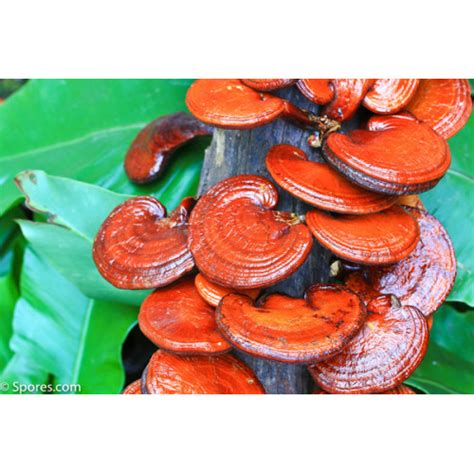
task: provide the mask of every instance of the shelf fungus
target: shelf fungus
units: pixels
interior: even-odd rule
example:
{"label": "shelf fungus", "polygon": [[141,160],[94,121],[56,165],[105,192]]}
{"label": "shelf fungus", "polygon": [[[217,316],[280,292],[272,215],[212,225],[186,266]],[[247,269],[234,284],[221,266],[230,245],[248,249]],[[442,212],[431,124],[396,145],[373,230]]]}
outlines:
{"label": "shelf fungus", "polygon": [[357,295],[341,285],[316,284],[308,289],[304,299],[293,298],[282,294],[272,294],[262,299],[256,304],[247,296],[235,294],[224,296],[217,309],[217,324],[223,334],[235,347],[255,356],[287,363],[306,363],[324,360],[339,352],[359,330],[366,315],[366,307]]}
{"label": "shelf fungus", "polygon": [[471,114],[472,108],[471,88],[468,80],[462,79],[427,79],[421,81],[416,94],[413,99],[406,108],[406,110],[435,130],[442,137],[447,139],[453,136],[465,125]]}
{"label": "shelf fungus", "polygon": [[417,79],[377,79],[371,87],[365,96],[362,103],[369,110],[378,114],[394,114],[405,108],[413,98],[415,94],[420,81]]}
{"label": "shelf fungus", "polygon": [[416,393],[412,388],[407,385],[403,384],[401,384],[396,387],[385,392],[384,393],[384,394],[397,395],[415,395]]}
{"label": "shelf fungus", "polygon": [[310,101],[319,105],[323,105],[329,103],[334,97],[334,90],[331,85],[330,80],[326,79],[300,79],[296,84],[297,87],[302,94]]}
{"label": "shelf fungus", "polygon": [[428,327],[424,316],[417,308],[408,306],[401,306],[393,295],[383,295],[368,303],[368,315],[362,328],[343,350],[333,358],[320,363],[309,366],[310,373],[321,388],[330,393],[381,393],[396,387],[406,380],[418,366],[424,356],[428,345],[429,333]]}
{"label": "shelf fungus", "polygon": [[329,211],[348,214],[366,214],[380,211],[393,205],[398,197],[376,193],[360,187],[350,181],[327,164],[309,161],[307,156],[301,149],[285,144],[280,144],[272,147],[266,157],[266,166],[273,179],[287,192],[313,206]]}
{"label": "shelf fungus", "polygon": [[310,232],[297,216],[291,213],[272,210],[279,200],[276,188],[267,179],[254,175],[241,175],[225,179],[208,190],[199,200],[192,212],[189,224],[189,248],[201,273],[211,281],[219,285],[237,289],[249,289],[265,287],[287,278],[304,263],[312,247],[312,237]]}
{"label": "shelf fungus", "polygon": [[128,385],[123,391],[122,394],[127,395],[134,395],[141,394],[141,380],[136,380]]}
{"label": "shelf fungus", "polygon": [[100,273],[105,279],[118,288],[131,289],[144,289],[162,287],[168,285],[193,269],[194,263],[192,256],[187,247],[187,221],[191,210],[195,202],[193,198],[185,198],[177,208],[168,217],[165,207],[154,197],[141,196],[129,199],[114,209],[101,226],[93,244],[93,258]]}
{"label": "shelf fungus", "polygon": [[212,130],[209,126],[202,123],[189,114],[182,112],[157,118],[140,131],[128,149],[125,159],[124,165],[127,176],[132,181],[138,183],[147,183],[156,179],[162,174],[174,152],[180,147],[196,137],[210,135]]}
{"label": "shelf fungus", "polygon": [[151,357],[142,377],[142,393],[153,394],[265,394],[264,389],[250,368],[245,364],[230,354],[211,356],[196,355],[192,356],[180,356],[160,350]]}
{"label": "shelf fungus", "polygon": [[145,299],[141,306],[138,318],[139,326],[144,335],[160,348],[170,351],[183,354],[215,354],[229,351],[231,347],[219,332],[216,325],[214,308],[205,302],[198,293],[192,277],[187,278],[168,287],[156,290]]}
{"label": "shelf fungus", "polygon": [[292,85],[297,81],[294,79],[240,79],[244,84],[258,91],[269,91],[287,87]]}
{"label": "shelf fungus", "polygon": [[240,129],[253,128],[267,124],[280,117],[289,119],[305,126],[311,126],[313,122],[311,114],[298,108],[284,99],[262,92],[257,91],[247,86],[237,79],[201,79],[194,82],[189,89],[186,98],[186,103],[191,113],[202,122],[221,128]]}
{"label": "shelf fungus", "polygon": [[393,195],[413,194],[431,189],[444,175],[449,168],[451,157],[448,144],[427,125],[406,114],[388,116],[374,116],[369,120],[367,129],[352,131],[346,134],[338,133],[331,133],[324,142],[323,152],[327,161],[348,178],[361,186],[374,191]]}
{"label": "shelf fungus", "polygon": [[440,222],[426,211],[419,209],[406,207],[406,209],[416,220],[420,229],[420,239],[414,251],[408,256],[396,264],[390,266],[365,268],[348,274],[345,278],[345,284],[362,296],[367,295],[366,300],[371,298],[374,292],[381,294],[394,294],[403,305],[415,306],[427,316],[431,315],[437,311],[449,294],[453,286],[456,275],[456,259],[452,243],[446,231]]}
{"label": "shelf fungus", "polygon": [[401,206],[394,206],[386,210],[376,213],[356,216],[352,215],[335,215],[315,209],[307,212],[306,217],[306,223],[313,234],[318,241],[336,255],[348,261],[370,265],[383,265],[398,262],[406,257],[415,249],[420,237],[420,231],[416,219]]}
{"label": "shelf fungus", "polygon": [[194,282],[195,286],[201,297],[203,299],[210,305],[216,308],[223,297],[229,294],[238,293],[246,295],[253,300],[257,298],[260,292],[259,288],[247,290],[237,290],[233,288],[230,288],[215,284],[209,280],[203,275],[200,273],[196,275]]}

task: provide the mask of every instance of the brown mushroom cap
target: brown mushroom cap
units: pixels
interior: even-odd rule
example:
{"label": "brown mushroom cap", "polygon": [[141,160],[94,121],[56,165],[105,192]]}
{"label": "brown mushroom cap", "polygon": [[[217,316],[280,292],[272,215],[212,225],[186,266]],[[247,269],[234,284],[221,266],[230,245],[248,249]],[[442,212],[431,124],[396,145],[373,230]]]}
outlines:
{"label": "brown mushroom cap", "polygon": [[141,330],[147,338],[159,347],[166,350],[186,354],[198,354],[202,353],[215,354],[229,351],[231,347],[218,331],[215,320],[215,309],[206,303],[200,296],[191,277],[176,283],[169,287],[156,290],[145,299],[141,306],[138,321]]}
{"label": "brown mushroom cap", "polygon": [[136,380],[128,385],[123,391],[122,394],[127,395],[132,395],[141,394],[141,380]]}
{"label": "brown mushroom cap", "polygon": [[272,146],[266,158],[266,166],[273,179],[284,189],[291,194],[313,206],[330,211],[351,214],[364,214],[376,212],[387,208],[394,204],[397,198],[393,196],[375,193],[355,185],[325,163],[320,163],[309,161],[307,156],[301,149],[285,144]]}
{"label": "brown mushroom cap", "polygon": [[398,198],[396,202],[398,205],[402,205],[410,207],[413,207],[424,210],[426,208],[425,207],[420,197],[421,196],[414,194],[416,195],[406,195],[398,197]]}
{"label": "brown mushroom cap", "polygon": [[159,350],[151,357],[142,381],[142,387],[148,394],[265,394],[264,389],[250,368],[242,362],[230,354],[226,354],[215,356],[179,356]]}
{"label": "brown mushroom cap", "polygon": [[447,143],[428,126],[407,115],[394,115],[392,116],[374,116],[369,121],[367,130],[355,130],[347,134],[333,133],[328,136],[323,145],[323,151],[326,159],[349,179],[366,188],[379,192],[396,195],[417,193],[432,188],[446,172],[451,162],[451,156]]}
{"label": "brown mushroom cap", "polygon": [[192,256],[187,247],[187,221],[189,213],[195,202],[193,198],[185,198],[180,205],[166,218],[166,208],[153,197],[142,196],[129,199],[114,209],[101,226],[93,244],[93,258],[100,273],[105,279],[118,288],[133,289],[145,289],[166,286],[193,269],[194,263]]}
{"label": "brown mushroom cap", "polygon": [[126,173],[130,180],[137,183],[147,183],[157,178],[164,170],[172,154],[180,147],[195,137],[211,134],[211,128],[205,125],[187,113],[179,112],[174,114],[158,118],[150,123],[138,133],[127,152],[124,165]]}
{"label": "brown mushroom cap", "polygon": [[413,208],[405,208],[416,220],[420,229],[420,239],[414,251],[408,256],[396,264],[384,267],[373,267],[351,273],[346,277],[345,282],[350,288],[362,295],[369,289],[380,294],[394,294],[402,304],[416,307],[427,316],[436,312],[449,294],[454,284],[456,273],[456,260],[452,243],[446,231],[440,222],[426,211]]}
{"label": "brown mushroom cap", "polygon": [[312,247],[312,237],[307,227],[293,214],[271,210],[277,205],[278,195],[274,185],[264,178],[252,175],[239,175],[222,181],[211,188],[200,198],[191,215],[189,230],[189,246],[199,269],[209,280],[222,286],[238,289],[248,289],[265,287],[284,279],[297,270],[305,261]]}
{"label": "brown mushroom cap", "polygon": [[357,216],[345,215],[334,215],[314,209],[306,213],[306,223],[317,240],[337,256],[353,262],[371,265],[382,265],[397,262],[408,256],[415,249],[420,237],[420,232],[416,220],[406,210],[399,206],[394,206],[386,210],[377,213]]}
{"label": "brown mushroom cap", "polygon": [[394,298],[386,294],[374,300],[367,308],[369,313],[363,327],[342,351],[333,358],[308,367],[317,384],[325,390],[332,393],[378,393],[387,391],[397,386],[407,379],[417,367],[423,358],[427,348],[429,336],[428,326],[422,313],[416,308],[408,306],[399,307],[390,301]]}
{"label": "brown mushroom cap", "polygon": [[257,298],[260,292],[259,288],[247,290],[238,290],[218,285],[210,281],[203,275],[200,272],[195,278],[194,283],[197,290],[202,299],[204,299],[210,306],[217,307],[222,298],[227,295],[233,293],[240,293],[250,297],[253,301]]}
{"label": "brown mushroom cap", "polygon": [[326,105],[323,111],[324,114],[333,119],[340,121],[346,121],[354,115],[367,92],[372,85],[374,81],[367,79],[332,79],[331,83],[334,90],[334,97],[332,101]]}
{"label": "brown mushroom cap", "polygon": [[301,93],[309,100],[317,104],[321,105],[329,103],[334,97],[334,90],[330,84],[330,80],[326,79],[300,79],[296,84]]}
{"label": "brown mushroom cap", "polygon": [[255,306],[251,299],[243,295],[234,294],[225,296],[217,308],[217,324],[227,339],[236,347],[255,356],[290,363],[299,363],[325,360],[341,350],[346,345],[359,329],[366,315],[366,308],[357,295],[341,285],[331,285],[317,284],[308,289],[304,299],[293,298],[279,294],[271,294]]}
{"label": "brown mushroom cap", "polygon": [[419,79],[377,79],[371,87],[363,100],[363,105],[372,112],[380,114],[393,114],[398,112],[405,108],[415,95],[419,83]]}
{"label": "brown mushroom cap", "polygon": [[268,91],[282,88],[287,87],[294,84],[297,81],[294,79],[240,79],[244,84],[256,90],[261,91]]}
{"label": "brown mushroom cap", "polygon": [[411,113],[416,117],[434,129],[443,138],[448,139],[457,133],[466,123],[471,113],[472,109],[471,88],[468,80],[462,79],[427,79],[421,81],[415,96],[405,109]]}

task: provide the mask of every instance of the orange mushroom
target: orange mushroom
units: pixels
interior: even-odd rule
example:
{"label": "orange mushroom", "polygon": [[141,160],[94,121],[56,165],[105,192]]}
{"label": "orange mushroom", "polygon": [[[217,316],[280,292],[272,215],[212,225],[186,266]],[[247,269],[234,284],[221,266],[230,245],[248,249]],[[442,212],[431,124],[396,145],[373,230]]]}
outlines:
{"label": "orange mushroom", "polygon": [[385,392],[383,393],[385,394],[398,395],[416,395],[416,393],[412,388],[407,385],[403,384],[400,384],[400,385],[396,387]]}
{"label": "orange mushroom", "polygon": [[472,109],[471,87],[468,80],[462,79],[427,79],[421,81],[415,96],[406,108],[406,110],[435,130],[442,138],[448,139],[457,133],[466,123],[471,113]]}
{"label": "orange mushroom", "polygon": [[279,198],[276,189],[269,181],[262,177],[251,175],[240,175],[223,180],[211,188],[200,198],[191,215],[189,226],[189,248],[201,273],[211,281],[219,285],[237,289],[250,289],[268,286],[286,278],[297,270],[305,261],[312,247],[312,237],[308,229],[296,215],[287,212],[273,211]]}
{"label": "orange mushroom", "polygon": [[179,356],[159,350],[151,358],[142,378],[142,388],[149,394],[265,394],[264,389],[250,368],[242,362],[230,354],[215,356]]}
{"label": "orange mushroom", "polygon": [[447,143],[428,126],[406,114],[389,116],[374,116],[369,121],[367,130],[355,130],[347,134],[331,133],[324,142],[323,151],[326,159],[344,175],[361,186],[377,192],[397,195],[417,193],[431,189],[447,171],[451,162],[451,156]]}
{"label": "orange mushroom", "polygon": [[93,258],[100,273],[105,279],[118,288],[133,289],[157,288],[168,285],[193,269],[194,263],[192,256],[187,247],[187,222],[189,214],[195,202],[193,198],[185,198],[177,208],[166,218],[166,208],[153,197],[141,196],[129,199],[114,209],[101,226],[95,239],[93,247]]}
{"label": "orange mushroom", "polygon": [[419,79],[377,79],[363,99],[363,105],[372,112],[380,114],[393,114],[398,112],[405,108],[415,95],[419,83]]}
{"label": "orange mushroom", "polygon": [[233,294],[225,296],[217,308],[217,323],[224,336],[236,347],[255,356],[290,363],[314,362],[327,359],[341,350],[358,331],[366,315],[366,307],[357,295],[341,285],[316,284],[308,289],[304,299],[293,298],[279,294],[269,295],[255,306],[252,300],[247,296]]}
{"label": "orange mushroom", "polygon": [[195,137],[209,135],[211,134],[211,128],[197,120],[192,116],[183,112],[158,118],[150,123],[138,133],[127,152],[124,164],[126,173],[130,180],[137,183],[146,183],[152,181],[161,175],[172,155],[177,149]]}
{"label": "orange mushroom", "polygon": [[387,208],[393,205],[398,197],[375,193],[355,185],[325,163],[320,163],[309,161],[307,156],[301,149],[285,144],[272,146],[266,157],[266,166],[273,179],[284,189],[291,194],[313,206],[334,212],[350,214],[364,214],[376,212]]}
{"label": "orange mushroom", "polygon": [[331,85],[330,80],[326,79],[300,79],[296,84],[297,87],[304,96],[309,100],[317,104],[321,105],[329,103],[334,97],[334,90]]}
{"label": "orange mushroom", "polygon": [[362,328],[359,332],[339,354],[328,360],[309,366],[310,372],[317,384],[325,390],[332,393],[381,393],[398,386],[412,374],[423,358],[427,348],[429,336],[428,326],[422,313],[416,308],[408,306],[399,306],[393,297],[389,295],[384,295],[372,301],[367,308],[368,316]]}
{"label": "orange mushroom", "polygon": [[141,380],[136,380],[130,384],[123,390],[122,394],[127,395],[132,395],[141,394]]}
{"label": "orange mushroom", "polygon": [[240,79],[244,84],[256,90],[261,91],[268,91],[282,88],[287,87],[292,85],[297,81],[294,79]]}
{"label": "orange mushroom", "polygon": [[357,216],[347,215],[333,215],[316,209],[309,211],[306,215],[306,221],[309,228],[318,241],[336,255],[349,261],[371,265],[384,265],[400,261],[406,257],[415,249],[420,237],[420,232],[416,220],[406,210],[399,206],[395,206],[377,213]]}

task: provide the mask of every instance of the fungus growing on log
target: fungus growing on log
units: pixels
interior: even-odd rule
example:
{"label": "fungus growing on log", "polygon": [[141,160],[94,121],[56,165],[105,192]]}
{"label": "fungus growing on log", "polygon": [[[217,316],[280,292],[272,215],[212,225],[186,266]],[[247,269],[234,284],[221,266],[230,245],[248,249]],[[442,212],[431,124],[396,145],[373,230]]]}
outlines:
{"label": "fungus growing on log", "polygon": [[265,394],[264,389],[250,368],[241,361],[229,354],[214,356],[180,356],[159,350],[151,358],[142,378],[142,392],[150,394]]}
{"label": "fungus growing on log", "polygon": [[161,175],[173,153],[181,146],[198,136],[210,135],[212,131],[210,127],[202,123],[189,114],[182,112],[157,118],[140,131],[128,149],[124,163],[126,174],[131,181],[138,183],[148,183]]}
{"label": "fungus growing on log", "polygon": [[277,204],[278,195],[274,186],[267,179],[253,175],[239,175],[222,181],[211,188],[201,197],[192,212],[189,225],[189,246],[198,268],[209,280],[222,286],[238,289],[250,289],[268,286],[286,278],[297,270],[305,261],[312,247],[312,237],[308,229],[295,214],[273,210]]}
{"label": "fungus growing on log", "polygon": [[296,84],[297,87],[302,94],[309,100],[319,105],[323,105],[329,103],[334,97],[334,90],[330,84],[330,80],[326,79],[300,79]]}
{"label": "fungus growing on log", "polygon": [[266,166],[273,179],[285,190],[296,197],[315,207],[334,212],[350,214],[364,214],[376,212],[388,208],[394,204],[398,197],[376,193],[357,186],[327,164],[309,161],[307,156],[301,149],[285,144],[272,146],[266,158]]}
{"label": "fungus growing on log", "polygon": [[405,108],[415,95],[418,86],[420,81],[417,79],[377,79],[363,99],[363,105],[369,110],[378,114],[394,114]]}
{"label": "fungus growing on log", "polygon": [[332,393],[378,393],[385,392],[399,385],[409,377],[417,367],[423,358],[427,348],[429,336],[429,330],[424,316],[417,308],[406,306],[399,306],[392,296],[386,295],[373,300],[368,307],[368,316],[360,331],[339,354],[332,358],[323,362],[309,366],[310,372],[317,384],[325,390]]}
{"label": "fungus growing on log", "polygon": [[286,87],[293,85],[296,81],[295,79],[240,79],[244,84],[256,90],[261,91],[269,91],[278,89]]}
{"label": "fungus growing on log", "polygon": [[218,331],[215,320],[215,310],[202,299],[195,286],[193,278],[189,277],[166,288],[157,289],[146,298],[142,304],[138,318],[139,326],[144,335],[160,348],[177,353],[190,354],[215,354],[229,351],[231,347]]}
{"label": "fungus growing on log", "polygon": [[249,297],[233,294],[225,296],[217,308],[217,324],[226,338],[236,347],[255,356],[287,363],[305,363],[325,360],[340,351],[358,331],[366,315],[366,307],[357,295],[341,285],[316,284],[308,289],[304,299],[294,298],[279,294],[272,294],[266,297],[255,305]]}
{"label": "fungus growing on log", "polygon": [[195,202],[193,198],[185,198],[177,208],[167,217],[165,208],[156,198],[149,196],[140,196],[127,200],[114,209],[101,226],[95,239],[93,247],[93,258],[100,273],[105,279],[118,288],[131,289],[144,289],[162,287],[168,285],[193,269],[194,263],[192,256],[187,247],[187,221],[191,210]]}

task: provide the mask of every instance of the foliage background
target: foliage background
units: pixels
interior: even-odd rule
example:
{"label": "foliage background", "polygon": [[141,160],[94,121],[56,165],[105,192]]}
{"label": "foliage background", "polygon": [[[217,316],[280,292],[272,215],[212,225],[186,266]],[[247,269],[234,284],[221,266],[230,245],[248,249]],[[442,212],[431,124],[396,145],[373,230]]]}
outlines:
{"label": "foliage background", "polygon": [[[92,241],[102,221],[115,206],[132,195],[153,194],[172,210],[183,196],[195,194],[207,139],[199,139],[180,150],[162,178],[151,185],[137,187],[128,181],[123,171],[123,157],[131,141],[139,130],[157,116],[185,109],[184,96],[190,80],[31,80],[14,93],[0,107],[0,381],[9,383],[10,391],[14,380],[23,383],[80,383],[83,393],[117,393],[123,388],[124,376],[121,355],[122,344],[136,322],[138,307],[146,292],[133,292],[114,288],[99,276],[91,257]],[[473,248],[474,120],[472,116],[465,128],[450,140],[453,162],[452,167],[437,187],[422,196],[424,204],[446,227],[454,243],[458,260],[458,274],[453,292],[435,317],[427,356],[407,383],[425,393],[474,393],[474,281]],[[21,81],[2,80],[0,84],[0,97],[6,97],[21,85]],[[26,198],[33,213],[20,205]]]}

